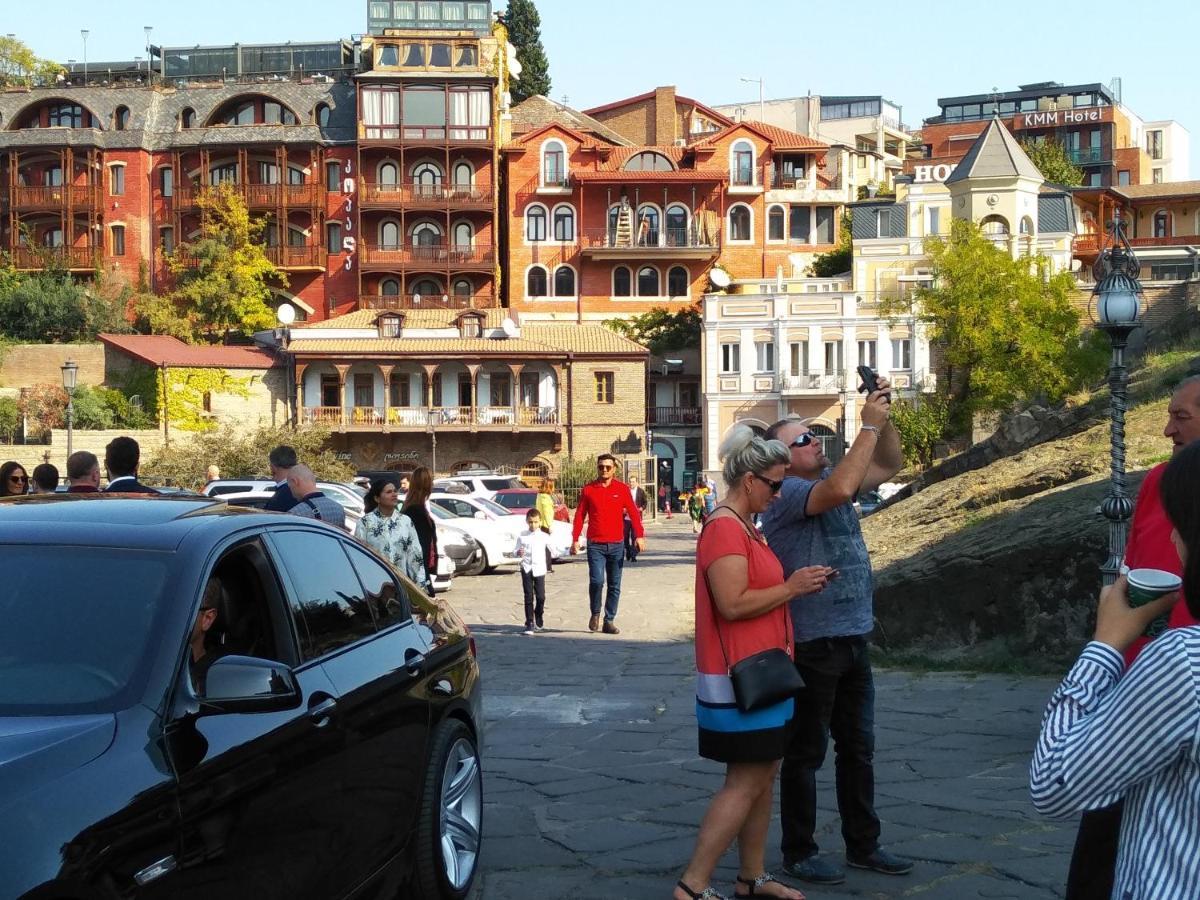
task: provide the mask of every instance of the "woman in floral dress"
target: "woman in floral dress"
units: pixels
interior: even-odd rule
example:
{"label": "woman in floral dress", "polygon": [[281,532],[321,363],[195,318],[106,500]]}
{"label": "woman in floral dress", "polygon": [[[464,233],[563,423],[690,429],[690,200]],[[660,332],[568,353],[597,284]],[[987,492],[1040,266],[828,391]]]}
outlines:
{"label": "woman in floral dress", "polygon": [[374,481],[365,499],[366,513],[357,526],[355,536],[382,556],[398,571],[422,588],[428,583],[429,579],[423,559],[421,545],[411,520],[398,511],[398,495],[395,485],[389,480]]}

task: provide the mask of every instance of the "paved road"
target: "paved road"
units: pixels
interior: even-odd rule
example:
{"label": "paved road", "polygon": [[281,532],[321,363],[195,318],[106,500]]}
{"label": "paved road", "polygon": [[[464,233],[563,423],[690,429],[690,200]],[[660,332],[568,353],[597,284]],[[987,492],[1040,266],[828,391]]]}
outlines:
{"label": "paved road", "polygon": [[[587,632],[586,566],[581,560],[561,565],[547,580],[547,633],[523,637],[520,578],[512,573],[458,579],[448,597],[474,627],[485,679],[485,844],[481,875],[483,900],[586,898],[666,898],[689,856],[704,808],[720,781],[721,767],[696,756],[691,632],[694,540],[688,525],[677,520],[650,526],[650,550],[625,570],[618,637]],[[978,897],[1035,900],[1060,897],[1076,823],[1040,819],[1027,800],[1027,766],[1045,701],[1055,685],[1050,680],[877,672],[877,803],[888,848],[920,860],[911,876],[897,878],[852,870],[844,886],[804,888],[810,898],[838,897],[967,900]],[[843,851],[832,784],[832,752],[823,770],[818,841],[839,861]],[[736,859],[729,853],[714,885],[731,895]],[[767,865],[778,865],[778,825],[773,826]]]}

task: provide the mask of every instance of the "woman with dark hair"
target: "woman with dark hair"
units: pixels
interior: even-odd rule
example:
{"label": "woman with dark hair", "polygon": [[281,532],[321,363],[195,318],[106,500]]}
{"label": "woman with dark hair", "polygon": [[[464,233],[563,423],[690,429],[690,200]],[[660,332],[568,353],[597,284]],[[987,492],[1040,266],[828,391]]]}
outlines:
{"label": "woman with dark hair", "polygon": [[[1122,654],[1157,617],[1168,614],[1179,596],[1174,592],[1134,608],[1129,605],[1126,577],[1101,591],[1095,635],[1051,699],[1031,768],[1031,792],[1035,807],[1046,815],[1065,816],[1124,800],[1113,897],[1132,900],[1194,900],[1200,888],[1200,750],[1200,626],[1173,628],[1153,639],[1126,673]],[[1162,476],[1160,500],[1173,528],[1171,538],[1183,564],[1183,592],[1191,614],[1200,618],[1200,444],[1197,440],[1176,453]]]}
{"label": "woman with dark hair", "polygon": [[[411,521],[420,542],[422,557],[427,573],[436,572],[438,550],[435,523],[426,505],[432,490],[432,473],[427,467],[421,466],[409,473],[409,487],[403,502],[402,513]],[[430,596],[434,594],[431,575],[427,575],[426,580],[423,584]]]}
{"label": "woman with dark hair", "polygon": [[423,588],[429,581],[418,536],[410,518],[396,512],[399,500],[395,485],[390,480],[381,479],[373,482],[364,500],[365,514],[356,527],[355,534],[356,538],[377,552],[392,564],[395,569]]}
{"label": "woman with dark hair", "polygon": [[9,461],[0,466],[0,497],[24,495],[28,492],[29,481],[27,472],[19,462]]}

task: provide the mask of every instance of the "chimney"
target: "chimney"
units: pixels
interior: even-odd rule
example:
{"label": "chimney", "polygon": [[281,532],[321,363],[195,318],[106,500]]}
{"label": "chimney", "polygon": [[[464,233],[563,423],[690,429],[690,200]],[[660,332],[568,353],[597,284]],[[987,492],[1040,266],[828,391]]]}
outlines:
{"label": "chimney", "polygon": [[678,137],[678,119],[676,111],[676,98],[674,86],[656,87],[654,100],[655,106],[654,131],[650,138],[650,143],[655,145],[666,146],[672,145]]}

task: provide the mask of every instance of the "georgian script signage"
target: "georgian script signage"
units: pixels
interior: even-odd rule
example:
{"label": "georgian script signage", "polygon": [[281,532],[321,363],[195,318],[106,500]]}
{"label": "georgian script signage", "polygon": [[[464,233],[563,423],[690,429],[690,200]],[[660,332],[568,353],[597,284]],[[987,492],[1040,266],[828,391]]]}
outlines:
{"label": "georgian script signage", "polygon": [[385,462],[395,462],[414,461],[418,460],[419,456],[418,452],[414,450],[412,451],[391,452],[383,454]]}
{"label": "georgian script signage", "polygon": [[1060,109],[1041,111],[1028,113],[1018,116],[1015,124],[1017,129],[1042,128],[1091,124],[1097,124],[1107,120],[1102,107],[1088,107],[1075,109]]}
{"label": "georgian script signage", "polygon": [[914,178],[914,183],[920,184],[931,183],[942,183],[958,168],[956,164],[916,165],[913,170]]}

